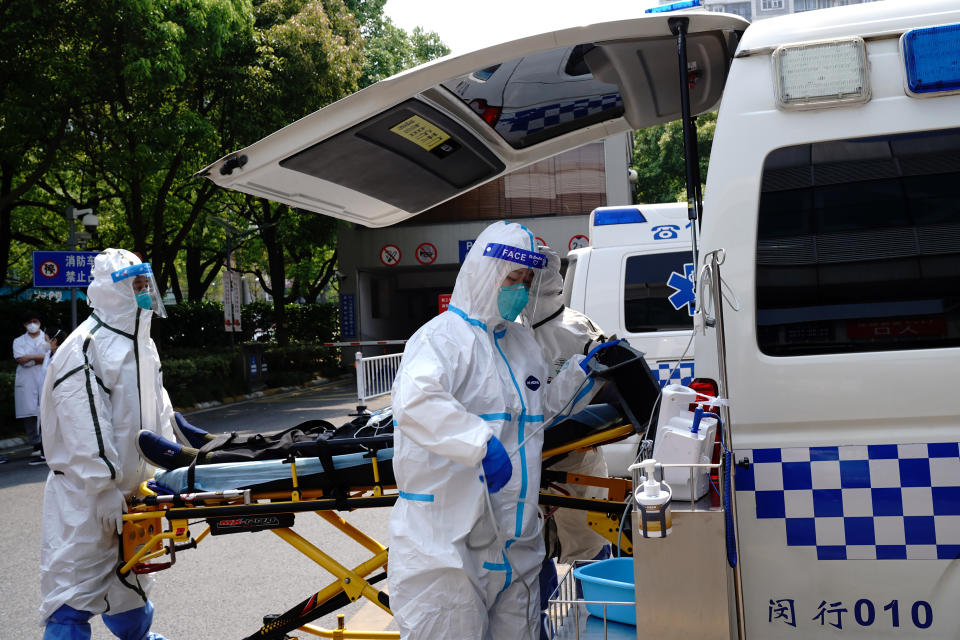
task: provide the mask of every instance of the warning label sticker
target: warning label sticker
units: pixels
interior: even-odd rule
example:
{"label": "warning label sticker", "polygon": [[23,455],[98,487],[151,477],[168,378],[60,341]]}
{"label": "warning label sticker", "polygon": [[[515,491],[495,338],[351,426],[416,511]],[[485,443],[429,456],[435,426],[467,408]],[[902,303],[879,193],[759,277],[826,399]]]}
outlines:
{"label": "warning label sticker", "polygon": [[420,116],[414,115],[391,128],[390,131],[395,133],[408,140],[416,144],[425,150],[430,151],[450,138],[449,135]]}

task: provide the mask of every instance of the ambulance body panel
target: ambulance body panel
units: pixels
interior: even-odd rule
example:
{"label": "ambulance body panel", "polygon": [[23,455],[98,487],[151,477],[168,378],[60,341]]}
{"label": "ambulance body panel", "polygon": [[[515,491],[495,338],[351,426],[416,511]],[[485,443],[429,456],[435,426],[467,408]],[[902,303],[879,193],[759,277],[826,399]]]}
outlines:
{"label": "ambulance body panel", "polygon": [[[955,307],[960,284],[960,198],[956,194],[960,149],[960,95],[907,96],[900,37],[908,28],[960,23],[960,7],[948,2],[885,2],[768,20],[749,27],[732,66],[718,116],[707,182],[700,251],[703,264],[714,250],[724,251],[720,273],[726,288],[723,317],[732,441],[735,452],[740,565],[746,637],[958,637],[960,576],[955,567],[960,553],[960,416],[949,385],[960,376],[960,327]],[[778,108],[772,49],[785,43],[863,36],[868,61],[870,100],[861,105],[791,111]],[[715,330],[708,327],[696,336],[697,376],[720,379]],[[937,293],[940,283],[954,290]]]}

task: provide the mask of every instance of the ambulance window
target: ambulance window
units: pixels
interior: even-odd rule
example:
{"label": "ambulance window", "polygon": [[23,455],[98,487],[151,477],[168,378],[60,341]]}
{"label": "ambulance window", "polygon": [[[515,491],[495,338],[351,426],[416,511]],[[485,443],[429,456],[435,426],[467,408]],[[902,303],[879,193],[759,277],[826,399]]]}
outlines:
{"label": "ambulance window", "polygon": [[960,346],[960,189],[960,129],[800,145],[776,150],[765,161],[759,209],[758,240],[756,264],[757,326],[759,348],[768,355],[781,356],[952,347]]}
{"label": "ambulance window", "polygon": [[618,85],[599,80],[591,74],[587,58],[594,44],[587,43],[540,52],[508,61],[440,83],[469,107],[511,146],[518,150],[594,124],[618,118],[624,114],[624,103]]}
{"label": "ambulance window", "polygon": [[[624,307],[624,326],[627,332],[635,333],[691,329],[692,319],[686,305],[676,309],[669,299],[680,291],[679,298],[674,297],[675,302],[683,302],[687,293],[692,296],[692,283],[687,291],[685,264],[689,264],[692,270],[692,259],[690,251],[669,253],[631,256],[627,258],[625,268]],[[676,275],[671,282],[671,274]],[[671,287],[669,281],[678,288]]]}

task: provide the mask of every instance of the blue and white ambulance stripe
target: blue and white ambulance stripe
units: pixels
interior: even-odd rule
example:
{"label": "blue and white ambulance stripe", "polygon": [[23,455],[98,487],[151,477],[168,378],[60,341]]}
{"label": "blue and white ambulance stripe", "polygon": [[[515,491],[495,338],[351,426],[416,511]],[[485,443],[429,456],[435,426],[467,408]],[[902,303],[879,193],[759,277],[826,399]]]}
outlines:
{"label": "blue and white ambulance stripe", "polygon": [[736,460],[750,459],[749,468],[737,467],[734,484],[739,500],[754,499],[757,519],[783,519],[786,547],[815,547],[819,560],[960,559],[960,443],[951,443],[747,449],[736,450]]}

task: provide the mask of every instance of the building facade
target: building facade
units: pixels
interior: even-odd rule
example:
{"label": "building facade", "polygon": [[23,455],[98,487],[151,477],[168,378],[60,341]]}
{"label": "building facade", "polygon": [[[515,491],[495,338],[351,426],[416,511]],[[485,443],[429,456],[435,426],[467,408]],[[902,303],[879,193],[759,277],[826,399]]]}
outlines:
{"label": "building facade", "polygon": [[[375,230],[354,225],[340,233],[338,240],[340,275],[340,306],[342,339],[352,341],[405,339],[442,309],[443,300],[451,293],[461,264],[475,237],[495,219],[522,223],[534,232],[538,240],[556,249],[562,257],[571,249],[588,244],[589,213],[598,206],[632,204],[632,187],[628,179],[632,137],[628,132],[550,158],[504,176],[424,212],[403,223]],[[366,356],[381,353],[383,349],[365,349]]]}
{"label": "building facade", "polygon": [[[752,21],[788,14],[870,2],[879,0],[700,0],[706,10],[738,15]],[[660,0],[660,4],[670,4],[673,0]]]}

